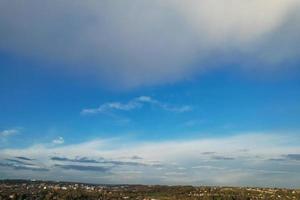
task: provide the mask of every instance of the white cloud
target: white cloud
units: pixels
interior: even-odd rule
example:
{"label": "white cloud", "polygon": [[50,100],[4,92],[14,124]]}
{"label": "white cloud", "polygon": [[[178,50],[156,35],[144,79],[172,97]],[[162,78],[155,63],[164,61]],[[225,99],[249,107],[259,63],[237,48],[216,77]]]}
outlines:
{"label": "white cloud", "polygon": [[55,139],[51,142],[54,144],[63,144],[64,142],[64,141],[63,137],[59,137]]}
{"label": "white cloud", "polygon": [[135,109],[136,109],[142,106],[138,101],[134,100],[131,101],[126,104],[123,104],[119,102],[113,102],[105,103],[100,106],[97,108],[92,108],[84,109],[80,112],[83,114],[89,114],[106,113],[115,110],[129,111]]}
{"label": "white cloud", "polygon": [[1,131],[0,132],[0,137],[7,137],[15,135],[19,133],[19,130],[17,129],[9,129]]}
{"label": "white cloud", "polygon": [[80,114],[90,114],[105,113],[109,113],[114,111],[115,110],[125,111],[129,111],[137,109],[142,107],[146,104],[150,104],[158,107],[164,110],[179,113],[188,112],[192,110],[192,107],[188,105],[178,106],[167,104],[159,101],[148,96],[141,96],[131,100],[127,103],[115,102],[111,102],[105,103],[101,105],[97,108],[91,108],[83,109]]}
{"label": "white cloud", "polygon": [[68,0],[60,1],[45,1],[41,2],[34,0],[23,2],[12,0],[5,0],[0,2],[0,24],[3,30],[0,35],[0,47],[1,51],[59,64],[54,70],[65,70],[99,80],[103,84],[118,88],[128,88],[146,85],[153,85],[167,83],[187,79],[205,71],[219,67],[226,63],[234,63],[250,69],[254,68],[263,70],[286,69],[284,63],[292,63],[299,60],[300,49],[298,44],[300,31],[299,22],[299,0],[196,0],[182,1],[178,0],[128,1],[72,1]]}
{"label": "white cloud", "polygon": [[[50,170],[38,174],[47,178],[55,179],[62,176],[69,180],[74,180],[74,174],[80,174],[84,177],[91,177],[84,181],[96,182],[119,183],[125,180],[130,181],[127,183],[148,183],[154,180],[154,183],[171,184],[193,184],[240,185],[275,186],[288,187],[299,187],[300,169],[300,162],[296,160],[272,161],[270,159],[300,152],[300,148],[296,141],[300,140],[298,134],[288,134],[251,133],[219,138],[208,138],[189,140],[146,142],[126,142],[121,139],[116,139],[102,140],[98,139],[77,144],[56,146],[41,144],[22,149],[2,149],[0,153],[0,159],[5,158],[14,157],[22,155],[35,160],[45,168]],[[52,156],[70,159],[63,159],[68,161],[83,160],[87,162],[81,162],[75,166],[74,162],[70,163],[66,163],[65,169],[56,169],[58,166],[63,167],[63,161],[51,160]],[[103,167],[110,167],[111,173],[101,175],[94,170]],[[141,172],[138,176],[128,172],[136,170]],[[131,160],[133,155],[143,158],[140,160]],[[93,171],[80,171],[80,169],[93,169]],[[164,177],[172,172],[173,177]],[[70,167],[78,170],[76,171],[69,171]],[[239,151],[243,148],[248,151]],[[221,159],[229,157],[233,159]],[[208,151],[214,154],[207,154]],[[78,178],[77,181],[83,181]],[[93,160],[92,164],[88,163]],[[99,163],[95,162],[97,159]]]}
{"label": "white cloud", "polygon": [[20,133],[20,128],[14,128],[12,129],[8,129],[0,131],[0,142],[6,142],[8,141],[8,137],[9,138],[16,135]]}

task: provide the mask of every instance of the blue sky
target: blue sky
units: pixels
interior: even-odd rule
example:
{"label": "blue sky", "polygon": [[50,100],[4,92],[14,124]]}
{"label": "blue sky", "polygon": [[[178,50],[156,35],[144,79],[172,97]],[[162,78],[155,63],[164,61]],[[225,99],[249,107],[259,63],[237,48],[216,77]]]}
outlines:
{"label": "blue sky", "polygon": [[[106,1],[62,2],[48,1],[44,4],[32,0],[25,3],[14,1],[4,1],[0,3],[1,32],[0,53],[0,178],[29,178],[107,183],[111,183],[240,185],[295,187],[300,187],[300,148],[299,144],[300,114],[300,93],[299,48],[296,44],[299,40],[299,2],[292,0],[279,3],[268,1],[233,1],[231,6],[215,1],[192,1],[183,8],[180,1],[127,2],[119,3]],[[244,12],[246,6],[250,11]]]}

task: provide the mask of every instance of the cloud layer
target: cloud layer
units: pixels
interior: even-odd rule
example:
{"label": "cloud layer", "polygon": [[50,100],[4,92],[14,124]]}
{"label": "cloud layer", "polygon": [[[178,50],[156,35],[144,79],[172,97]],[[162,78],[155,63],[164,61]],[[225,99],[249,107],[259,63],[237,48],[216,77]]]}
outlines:
{"label": "cloud layer", "polygon": [[35,178],[57,180],[82,181],[100,183],[125,183],[162,184],[229,185],[241,186],[242,185],[280,187],[299,187],[300,171],[300,164],[299,159],[300,149],[297,143],[300,137],[295,134],[284,134],[250,133],[220,138],[206,138],[191,140],[165,141],[155,142],[129,142],[119,139],[102,140],[98,139],[79,144],[56,146],[49,144],[39,144],[23,149],[2,149],[0,153],[0,176],[6,178]]}
{"label": "cloud layer", "polygon": [[[14,0],[5,0],[0,2],[0,48],[2,52],[23,56],[40,61],[58,71],[69,71],[74,74],[87,75],[104,84],[119,88],[128,88],[146,85],[162,84],[190,78],[198,74],[218,67],[231,65],[257,71],[280,70],[286,70],[286,66],[294,64],[299,61],[300,48],[298,47],[300,30],[299,23],[300,17],[299,0],[281,0],[277,1],[269,0],[220,0],[191,0],[184,3],[178,0],[154,1],[95,1],[91,0],[83,1],[58,0],[41,2],[36,0],[22,2]],[[49,61],[54,64],[48,64],[44,62]]]}

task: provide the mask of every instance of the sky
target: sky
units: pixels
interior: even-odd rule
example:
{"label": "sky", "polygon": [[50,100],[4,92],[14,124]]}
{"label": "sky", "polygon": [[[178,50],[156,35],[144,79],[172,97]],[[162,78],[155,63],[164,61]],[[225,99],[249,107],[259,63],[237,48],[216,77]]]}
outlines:
{"label": "sky", "polygon": [[189,0],[184,2],[177,0],[153,1],[65,0],[28,1],[4,0],[0,2],[0,179],[14,178],[113,184],[163,184],[247,186],[300,188],[300,46],[300,2],[296,0]]}

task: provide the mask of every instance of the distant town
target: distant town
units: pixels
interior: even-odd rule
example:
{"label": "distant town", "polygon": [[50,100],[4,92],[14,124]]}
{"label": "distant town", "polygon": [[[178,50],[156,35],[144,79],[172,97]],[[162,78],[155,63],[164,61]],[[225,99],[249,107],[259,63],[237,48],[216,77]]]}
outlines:
{"label": "distant town", "polygon": [[57,200],[74,199],[81,200],[85,199],[94,200],[119,200],[124,199],[147,200],[196,200],[200,199],[207,200],[257,200],[261,199],[264,200],[268,199],[277,200],[300,200],[300,189],[261,188],[251,187],[224,187],[202,186],[197,187],[191,186],[172,186],[150,185],[101,185],[80,183],[62,182],[27,180],[0,180],[0,200],[4,200],[8,199],[15,200],[48,200],[53,199]]}

